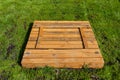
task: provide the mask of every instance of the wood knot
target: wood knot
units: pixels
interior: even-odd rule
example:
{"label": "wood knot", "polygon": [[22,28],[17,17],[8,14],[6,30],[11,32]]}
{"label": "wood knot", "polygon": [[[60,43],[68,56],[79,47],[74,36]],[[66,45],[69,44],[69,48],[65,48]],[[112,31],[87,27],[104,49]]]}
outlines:
{"label": "wood knot", "polygon": [[99,54],[98,50],[97,52],[96,50],[95,54]]}
{"label": "wood knot", "polygon": [[25,52],[25,54],[29,55],[31,53],[29,52]]}
{"label": "wood knot", "polygon": [[37,27],[37,25],[33,25],[36,27]]}
{"label": "wood knot", "polygon": [[56,54],[53,54],[54,57]]}

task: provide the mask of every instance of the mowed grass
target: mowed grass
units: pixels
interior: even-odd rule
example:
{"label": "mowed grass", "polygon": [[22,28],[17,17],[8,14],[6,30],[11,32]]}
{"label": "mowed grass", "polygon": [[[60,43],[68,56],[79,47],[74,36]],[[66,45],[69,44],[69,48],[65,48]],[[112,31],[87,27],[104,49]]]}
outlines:
{"label": "mowed grass", "polygon": [[[0,80],[120,80],[120,0],[0,0]],[[56,69],[49,67],[42,68],[28,69],[22,68],[20,65],[20,61],[24,50],[25,44],[27,40],[31,25],[34,21],[35,20],[77,20],[89,20],[91,24],[96,37],[103,56],[105,61],[105,65],[104,68],[100,69],[90,69],[86,68],[78,69]]]}

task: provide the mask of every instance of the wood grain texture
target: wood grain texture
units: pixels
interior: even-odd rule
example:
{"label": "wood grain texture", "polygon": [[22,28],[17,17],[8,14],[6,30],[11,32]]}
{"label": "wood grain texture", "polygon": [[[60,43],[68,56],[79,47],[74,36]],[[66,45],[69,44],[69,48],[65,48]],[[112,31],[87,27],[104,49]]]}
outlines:
{"label": "wood grain texture", "polygon": [[85,48],[98,48],[98,45],[93,32],[91,28],[80,27],[82,28],[80,28],[81,34]]}
{"label": "wood grain texture", "polygon": [[90,27],[89,21],[35,21],[33,27],[42,27],[40,26],[49,27]]}
{"label": "wood grain texture", "polygon": [[28,42],[27,43],[23,56],[21,63],[23,67],[28,68],[42,67],[49,66],[57,68],[81,68],[85,66],[87,66],[90,68],[102,68],[104,65],[104,61],[100,51],[98,45],[91,27],[89,21],[35,21],[31,30]]}
{"label": "wood grain texture", "polygon": [[[37,50],[33,49],[26,49],[24,53],[24,56],[22,57],[27,58],[35,58],[39,57],[44,58],[55,58],[53,57],[62,58],[75,58],[73,57],[78,58],[84,58],[82,57],[87,58],[93,58],[91,57],[98,58],[102,58],[102,54],[101,56],[99,49],[88,49],[84,50],[86,49],[81,49],[67,50],[43,50],[35,49]],[[29,53],[31,54],[26,54]]]}

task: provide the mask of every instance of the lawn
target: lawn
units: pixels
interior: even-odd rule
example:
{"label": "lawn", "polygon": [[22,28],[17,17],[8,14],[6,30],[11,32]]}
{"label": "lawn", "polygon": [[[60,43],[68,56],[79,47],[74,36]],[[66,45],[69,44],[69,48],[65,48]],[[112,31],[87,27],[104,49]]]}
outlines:
{"label": "lawn", "polygon": [[[0,80],[120,80],[120,0],[0,0]],[[89,20],[91,24],[96,37],[102,54],[104,58],[105,62],[104,68],[100,69],[90,69],[86,68],[78,69],[57,69],[49,67],[41,68],[30,69],[26,69],[21,67],[20,63],[24,49],[30,30],[31,27],[34,20],[76,20],[74,21],[81,20]]]}

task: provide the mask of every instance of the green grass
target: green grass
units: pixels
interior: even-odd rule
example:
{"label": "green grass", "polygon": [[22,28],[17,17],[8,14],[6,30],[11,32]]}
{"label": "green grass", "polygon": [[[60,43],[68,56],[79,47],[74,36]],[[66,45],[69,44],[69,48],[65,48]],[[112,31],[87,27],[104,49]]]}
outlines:
{"label": "green grass", "polygon": [[[120,80],[120,72],[119,74],[120,68],[120,0],[0,0],[0,80]],[[29,31],[30,25],[35,20],[89,20],[95,33],[98,43],[105,61],[105,64],[104,68],[100,69],[90,69],[86,68],[80,69],[56,69],[49,67],[33,69],[25,69],[20,66],[20,61],[24,46],[25,46],[27,35]]]}

